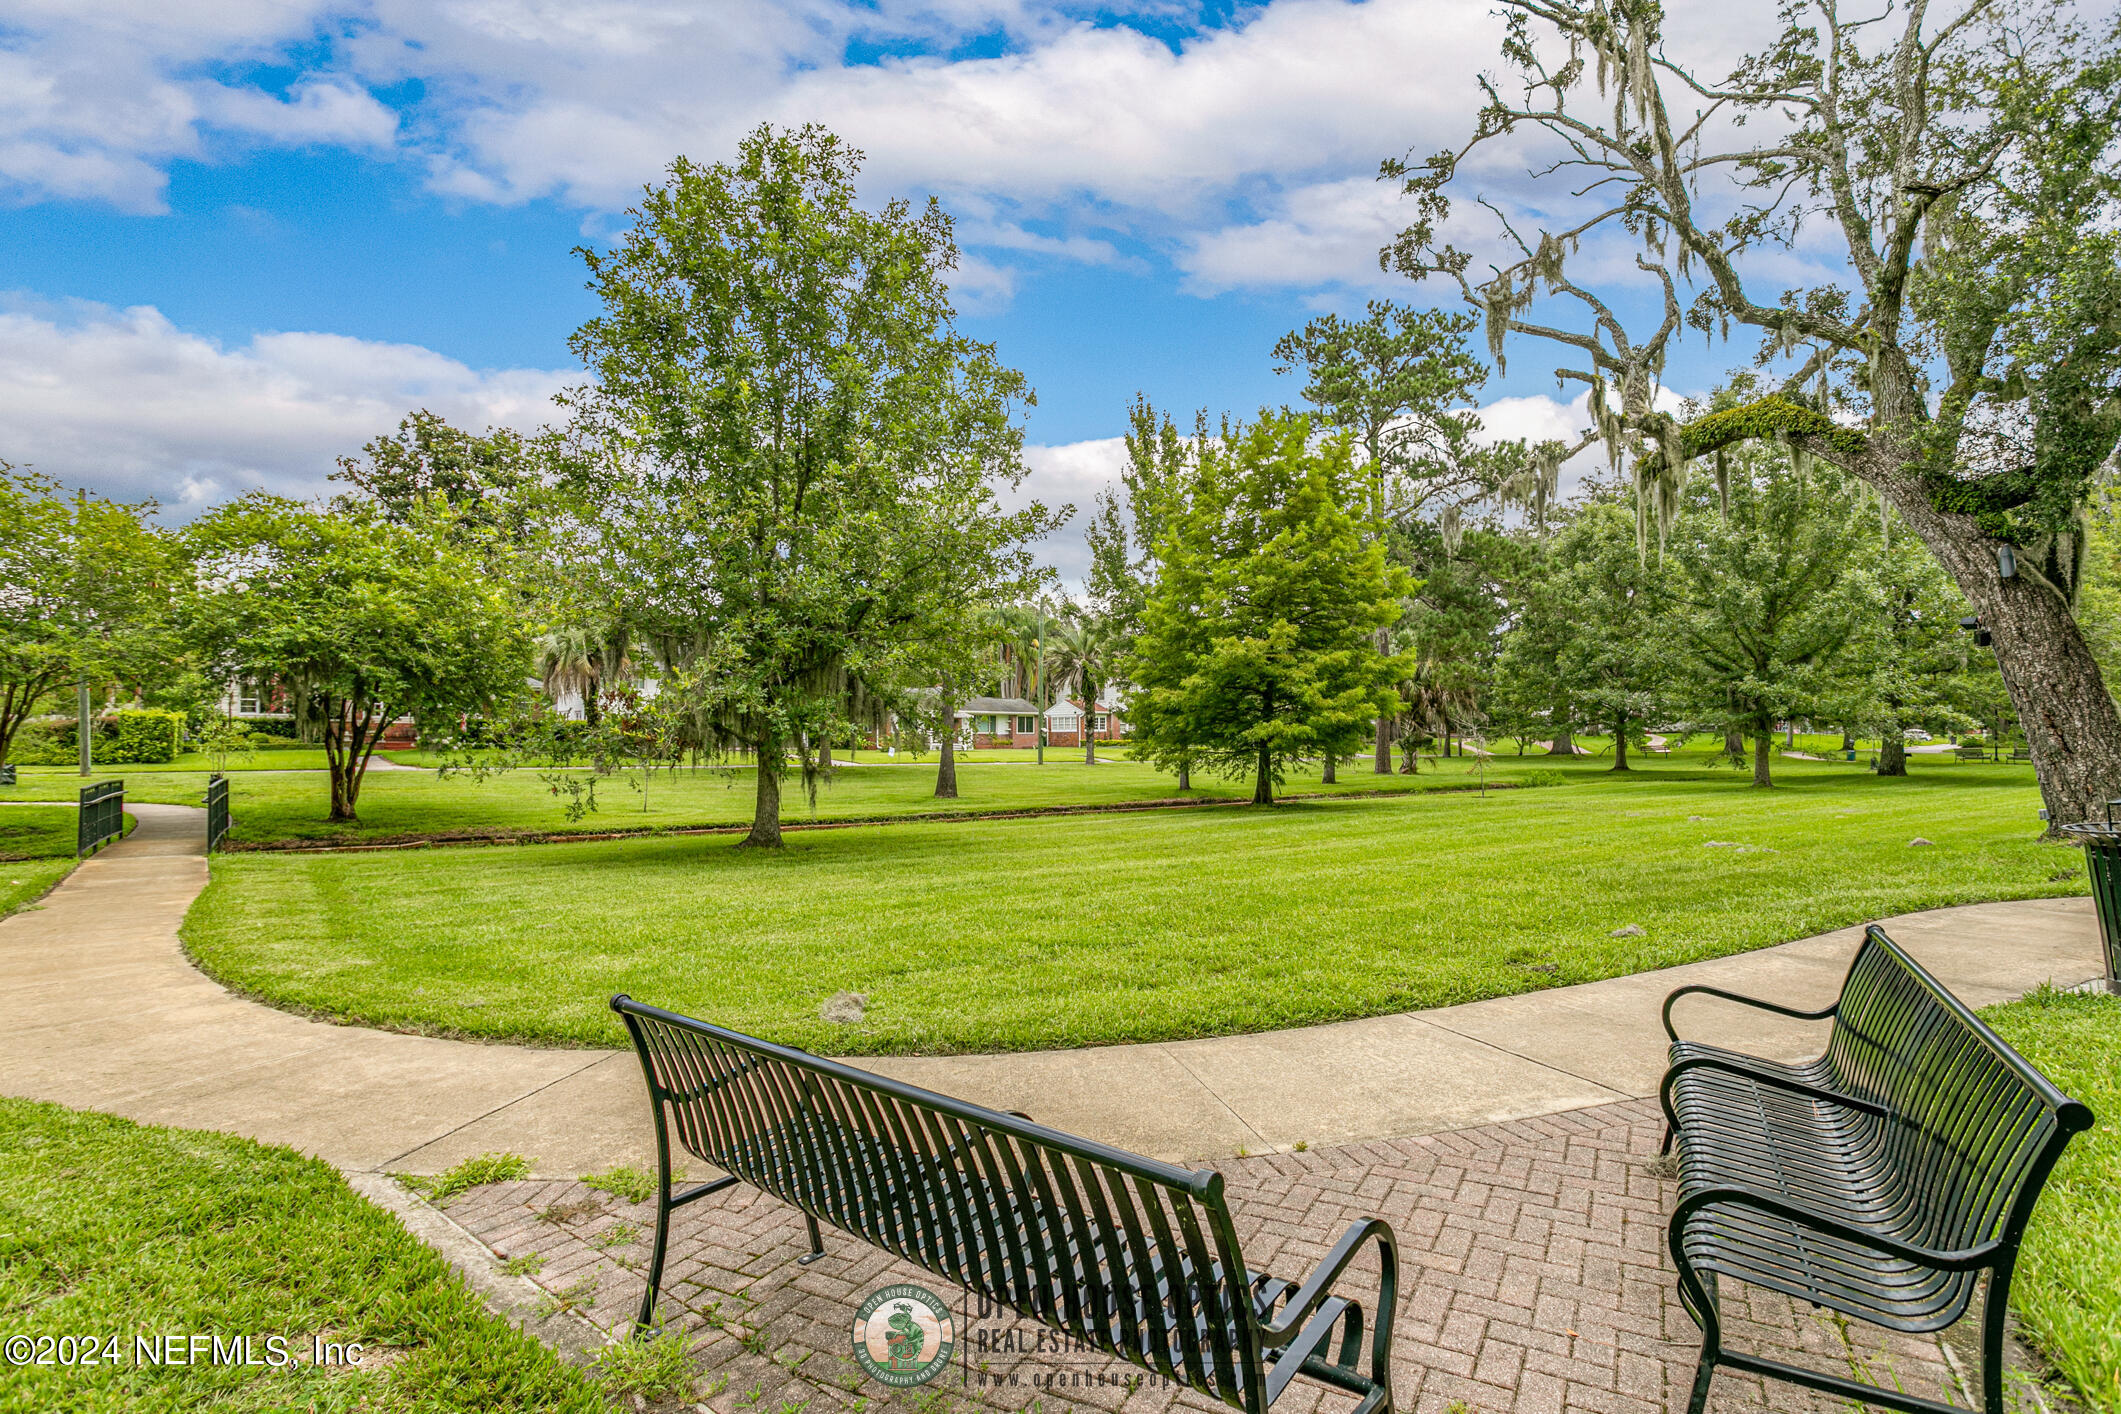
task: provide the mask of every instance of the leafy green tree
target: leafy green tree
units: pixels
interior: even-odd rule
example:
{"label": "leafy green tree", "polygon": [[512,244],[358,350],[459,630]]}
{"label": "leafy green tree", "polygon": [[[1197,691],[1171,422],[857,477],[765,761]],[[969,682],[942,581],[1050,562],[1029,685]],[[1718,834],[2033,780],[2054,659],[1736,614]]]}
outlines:
{"label": "leafy green tree", "polygon": [[177,668],[167,632],[167,606],[182,580],[185,566],[166,536],[151,523],[153,503],[127,504],[79,492],[68,497],[53,479],[0,462],[0,764],[4,764],[23,724],[50,697],[77,684],[114,695],[121,683],[137,692],[143,684],[164,678]]}
{"label": "leafy green tree", "polygon": [[1344,746],[1394,704],[1393,684],[1408,673],[1408,662],[1376,652],[1374,632],[1394,619],[1411,583],[1404,571],[1387,563],[1382,545],[1365,543],[1358,515],[1364,490],[1347,435],[1313,444],[1313,424],[1307,415],[1268,412],[1249,427],[1199,449],[1185,509],[1169,523],[1158,548],[1159,573],[1145,606],[1144,627],[1128,665],[1136,752],[1164,767],[1196,761],[1229,776],[1253,775],[1255,804],[1268,804],[1288,762]]}
{"label": "leafy green tree", "polygon": [[791,751],[809,790],[829,765],[831,744],[880,719],[904,683],[909,651],[981,576],[966,567],[1031,535],[1046,518],[1042,507],[1004,514],[995,493],[1022,478],[1017,410],[1031,398],[1024,380],[954,328],[947,279],[958,258],[949,220],[934,202],[863,210],[854,191],[861,155],[819,127],[751,132],[733,162],[703,167],[681,157],[645,196],[615,248],[581,253],[604,311],[579,329],[571,345],[595,379],[562,399],[577,413],[563,470],[562,540],[660,659],[665,678],[687,684],[688,706],[709,746],[748,750],[757,770],[751,846],[780,844],[781,784]]}
{"label": "leafy green tree", "polygon": [[402,419],[396,431],[367,442],[360,457],[341,457],[331,479],[349,482],[397,521],[411,518],[419,506],[437,497],[449,505],[464,527],[484,530],[521,529],[521,493],[535,482],[533,451],[521,435],[506,427],[476,434],[457,428],[438,415],[423,408]]}
{"label": "leafy green tree", "polygon": [[[1483,489],[1486,461],[1471,442],[1480,420],[1466,407],[1488,373],[1467,347],[1464,338],[1478,323],[1471,316],[1372,300],[1363,319],[1348,321],[1329,313],[1282,337],[1273,348],[1277,373],[1302,372],[1303,394],[1325,426],[1352,434],[1364,454],[1368,533],[1383,542],[1390,526],[1418,519],[1438,505]],[[1381,716],[1374,728],[1374,770],[1379,775],[1391,773],[1390,718]],[[1388,630],[1380,630],[1379,651],[1389,652]]]}
{"label": "leafy green tree", "polygon": [[1599,727],[1613,736],[1614,771],[1628,771],[1628,749],[1645,741],[1647,728],[1674,705],[1672,686],[1685,672],[1675,660],[1668,621],[1673,608],[1664,566],[1638,553],[1633,513],[1609,493],[1589,497],[1555,539],[1543,573],[1530,584],[1523,610],[1526,630],[1535,636],[1543,633],[1552,644],[1551,691],[1569,703],[1578,725]]}
{"label": "leafy green tree", "polygon": [[371,755],[392,720],[409,715],[428,733],[452,733],[468,715],[491,713],[522,695],[530,650],[514,590],[492,577],[484,548],[439,500],[415,505],[403,522],[368,502],[316,507],[256,492],[207,514],[185,532],[195,558],[196,583],[179,608],[188,638],[225,681],[241,674],[276,679],[288,689],[299,713],[320,724],[329,770],[330,820],[352,822]]}
{"label": "leafy green tree", "polygon": [[2000,690],[1992,655],[1959,626],[1969,607],[1948,576],[1919,542],[1904,532],[1877,544],[1859,570],[1865,580],[1869,608],[1851,646],[1846,707],[1832,714],[1880,737],[1877,773],[1894,777],[1907,774],[1904,731],[1917,726],[1938,733],[1962,731],[1976,724]]}
{"label": "leafy green tree", "polygon": [[1832,468],[1814,463],[1794,466],[1787,454],[1751,447],[1733,452],[1724,487],[1699,474],[1684,489],[1688,501],[1665,549],[1672,603],[1669,622],[1696,720],[1712,720],[1753,737],[1753,785],[1772,786],[1771,756],[1777,723],[1802,716],[1827,715],[1846,691],[1850,647],[1871,611],[1873,597],[1862,569],[1875,544],[1875,529],[1854,485]]}
{"label": "leafy green tree", "polygon": [[1401,689],[1406,723],[1416,734],[1440,737],[1447,755],[1454,739],[1476,729],[1484,718],[1483,699],[1495,683],[1499,649],[1510,606],[1504,589],[1524,551],[1515,539],[1492,528],[1477,528],[1462,535],[1446,535],[1436,527],[1419,521],[1405,524],[1387,540],[1395,562],[1408,566],[1416,578],[1393,640],[1409,650],[1416,667]]}
{"label": "leafy green tree", "polygon": [[[1688,461],[1776,437],[1869,483],[1934,554],[1984,620],[2030,744],[2052,824],[2081,819],[2121,790],[2121,720],[2074,612],[2083,507],[2121,436],[2121,166],[2111,155],[2121,127],[2121,24],[2072,0],[1977,0],[1945,10],[1919,3],[1853,19],[1831,0],[1791,0],[1775,41],[1718,79],[1667,46],[1661,0],[1504,0],[1506,78],[1483,79],[1486,97],[1464,145],[1388,167],[1418,204],[1389,261],[1415,278],[1443,277],[1483,314],[1497,360],[1509,335],[1528,335],[1571,351],[1560,377],[1587,385],[1596,426],[1615,460],[1632,456],[1641,518],[1664,529],[1687,499]],[[1761,358],[1787,373],[1777,392],[1685,423],[1654,406],[1668,351],[1687,328],[1726,336],[1733,325],[1758,331]],[[1473,172],[1494,171],[1506,142],[1557,150],[1528,202],[1549,224],[1522,233],[1504,219],[1490,278],[1477,276],[1474,253],[1445,242],[1449,190]],[[1579,242],[1618,239],[1655,283],[1646,316],[1620,260],[1573,268]],[[1836,274],[1778,290],[1768,282],[1791,266],[1772,254],[1794,245],[1825,254]]]}

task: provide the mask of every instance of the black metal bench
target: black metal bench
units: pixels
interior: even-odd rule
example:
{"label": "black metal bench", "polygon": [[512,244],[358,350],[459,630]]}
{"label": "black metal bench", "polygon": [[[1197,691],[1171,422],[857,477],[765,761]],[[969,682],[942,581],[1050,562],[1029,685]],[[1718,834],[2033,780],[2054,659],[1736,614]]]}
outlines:
{"label": "black metal bench", "polygon": [[2030,762],[2032,758],[2029,745],[2021,744],[2012,747],[2009,759],[2012,762]]}
{"label": "black metal bench", "polygon": [[1955,757],[1959,762],[1984,761],[1991,759],[1990,749],[1984,745],[1960,744],[1955,749]]}
{"label": "black metal bench", "polygon": [[[1679,1199],[1668,1230],[1682,1300],[1704,1334],[1689,1411],[1700,1414],[1719,1363],[1912,1414],[1942,1414],[1952,1406],[1722,1347],[1716,1282],[1720,1275],[1772,1289],[1898,1332],[1940,1331],[1966,1315],[1981,1271],[1991,1274],[1984,1299],[1982,1380],[1985,1411],[2003,1414],[2002,1357],[2009,1284],[2024,1228],[2047,1175],[2070,1138],[2094,1122],[2089,1108],[2063,1094],[1874,925],[1866,933],[1834,1006],[1811,1013],[1702,986],[1681,987],[1664,1004],[1672,1063],[1661,1089],[1669,1146],[1679,1144]],[[1674,1003],[1691,993],[1714,996],[1797,1019],[1833,1021],[1825,1052],[1815,1060],[1787,1065],[1679,1038],[1671,1020]]]}
{"label": "black metal bench", "polygon": [[[744,1181],[802,1210],[809,1228],[809,1262],[822,1258],[821,1221],[1106,1352],[1254,1414],[1264,1414],[1298,1373],[1359,1396],[1361,1412],[1392,1409],[1389,1360],[1397,1291],[1396,1241],[1382,1219],[1354,1223],[1301,1285],[1248,1271],[1238,1244],[1219,1173],[1169,1165],[620,997],[612,998],[641,1056],[654,1112],[659,1168],[656,1234],[637,1328],[651,1324],[674,1208]],[[1334,1290],[1357,1254],[1374,1243],[1381,1272],[1367,1371],[1361,1369],[1364,1307]],[[725,1174],[674,1195],[671,1190],[670,1129],[685,1150]]]}

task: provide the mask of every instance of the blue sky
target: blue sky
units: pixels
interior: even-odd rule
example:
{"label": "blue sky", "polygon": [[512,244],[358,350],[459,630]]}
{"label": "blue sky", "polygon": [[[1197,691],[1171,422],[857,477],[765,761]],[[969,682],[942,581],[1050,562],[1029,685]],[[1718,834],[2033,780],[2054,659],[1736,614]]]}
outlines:
{"label": "blue sky", "polygon": [[[1272,341],[1322,309],[1355,310],[1368,297],[1440,298],[1377,272],[1374,254],[1405,216],[1374,175],[1381,157],[1460,139],[1498,32],[1485,0],[1282,0],[1255,6],[1153,0],[1120,10],[1014,0],[718,0],[187,0],[6,0],[0,12],[0,455],[115,494],[157,497],[181,513],[260,485],[303,495],[344,455],[418,405],[469,424],[536,425],[571,372],[566,337],[592,309],[572,246],[609,239],[633,196],[676,153],[717,160],[756,122],[824,121],[869,153],[865,196],[938,194],[957,218],[966,257],[957,292],[965,327],[1029,375],[1040,396],[1027,428],[1036,490],[1082,504],[1112,473],[1125,406],[1138,389],[1173,410],[1247,410],[1296,396],[1269,368]],[[1546,351],[1527,350],[1482,393],[1498,432],[1561,435],[1577,420],[1556,401]],[[1671,375],[1684,391],[1736,359],[1724,351]],[[1501,166],[1482,178],[1508,190],[1522,172]]]}

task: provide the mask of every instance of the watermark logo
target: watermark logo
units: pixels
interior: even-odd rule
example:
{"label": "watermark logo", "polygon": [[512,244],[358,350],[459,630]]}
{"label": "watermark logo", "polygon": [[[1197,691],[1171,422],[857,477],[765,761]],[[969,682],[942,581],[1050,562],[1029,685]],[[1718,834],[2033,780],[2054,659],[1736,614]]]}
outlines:
{"label": "watermark logo", "polygon": [[919,1285],[893,1284],[873,1293],[858,1307],[851,1331],[855,1360],[873,1379],[888,1386],[904,1388],[928,1382],[947,1367],[956,1344],[954,1316],[947,1305],[934,1294]]}

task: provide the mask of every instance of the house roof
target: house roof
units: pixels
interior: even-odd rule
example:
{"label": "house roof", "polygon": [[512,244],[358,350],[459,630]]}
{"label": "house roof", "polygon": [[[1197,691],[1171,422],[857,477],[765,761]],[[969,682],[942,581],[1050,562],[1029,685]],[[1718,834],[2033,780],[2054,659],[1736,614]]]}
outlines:
{"label": "house roof", "polygon": [[1033,702],[1018,698],[982,697],[971,698],[956,708],[955,716],[977,715],[1037,715],[1040,711]]}

